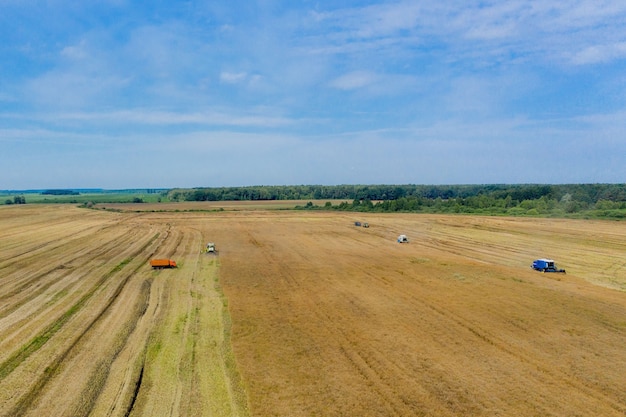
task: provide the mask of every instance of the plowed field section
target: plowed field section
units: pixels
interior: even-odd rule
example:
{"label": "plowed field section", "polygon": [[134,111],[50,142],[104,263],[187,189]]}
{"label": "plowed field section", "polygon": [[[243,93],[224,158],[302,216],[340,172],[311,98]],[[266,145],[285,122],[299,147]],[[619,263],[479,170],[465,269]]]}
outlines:
{"label": "plowed field section", "polygon": [[[0,416],[588,416],[625,416],[626,410],[626,223],[608,222],[456,216],[346,214],[342,213],[246,210],[197,213],[192,212],[114,213],[63,206],[25,206],[0,207]],[[528,268],[534,258],[553,257],[568,274],[541,274]],[[152,271],[147,262],[154,257],[176,259],[178,269]],[[208,241],[217,243],[218,256],[201,253]],[[397,244],[397,235],[406,233],[411,243]],[[369,222],[370,228],[354,227],[354,220]]]}

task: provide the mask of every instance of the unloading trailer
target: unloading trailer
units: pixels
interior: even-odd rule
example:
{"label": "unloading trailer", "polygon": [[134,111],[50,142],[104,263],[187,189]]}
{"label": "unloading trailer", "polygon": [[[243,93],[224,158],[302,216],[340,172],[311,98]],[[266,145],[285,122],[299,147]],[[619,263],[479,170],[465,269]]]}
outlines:
{"label": "unloading trailer", "polygon": [[176,268],[177,266],[176,262],[174,260],[168,259],[154,259],[150,261],[150,265],[155,269],[172,268]]}

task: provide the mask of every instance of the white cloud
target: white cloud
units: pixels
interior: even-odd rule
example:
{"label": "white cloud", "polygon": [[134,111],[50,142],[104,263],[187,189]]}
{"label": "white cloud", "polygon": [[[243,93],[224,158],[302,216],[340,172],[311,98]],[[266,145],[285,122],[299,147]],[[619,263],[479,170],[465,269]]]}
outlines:
{"label": "white cloud", "polygon": [[97,112],[83,112],[45,113],[34,116],[38,121],[57,126],[81,124],[86,128],[106,126],[113,127],[117,129],[132,126],[136,128],[143,128],[151,126],[203,126],[207,127],[216,126],[275,128],[295,125],[298,121],[278,115],[275,110],[267,109],[249,109],[245,111],[211,110],[188,112],[182,112],[142,109],[124,110]]}
{"label": "white cloud", "polygon": [[248,76],[249,75],[245,72],[227,72],[225,71],[220,73],[220,77],[219,77],[221,82],[229,84],[237,84],[242,82],[246,80]]}
{"label": "white cloud", "polygon": [[80,60],[85,58],[88,56],[88,52],[86,50],[86,40],[82,40],[76,45],[67,46],[62,49],[60,53],[62,56],[72,60]]}
{"label": "white cloud", "polygon": [[589,46],[574,54],[572,58],[572,62],[577,65],[582,65],[602,63],[606,63],[615,60],[626,58],[626,42],[620,42],[606,45],[597,45]]}
{"label": "white cloud", "polygon": [[376,76],[371,73],[363,71],[357,71],[347,74],[343,75],[331,81],[330,84],[332,87],[343,90],[352,90],[361,88],[370,85],[376,81]]}
{"label": "white cloud", "polygon": [[60,71],[56,70],[29,81],[25,88],[25,93],[29,102],[45,106],[74,108],[86,106],[90,107],[100,101],[103,97],[119,90],[127,84],[128,80],[109,74],[91,74],[80,71]]}
{"label": "white cloud", "polygon": [[418,26],[420,21],[427,18],[427,15],[420,4],[411,1],[393,4],[386,4],[370,6],[363,9],[363,20],[359,26],[357,33],[361,36],[366,37],[373,37],[397,33],[398,31],[411,30]]}
{"label": "white cloud", "polygon": [[[316,51],[328,53],[352,53],[369,50],[380,50],[382,39],[386,48],[394,46],[399,47],[399,55],[407,46],[412,53],[428,53],[428,45],[434,44],[453,52],[461,59],[488,57],[501,56],[507,58],[512,54],[532,57],[534,62],[538,58],[545,62],[551,62],[557,56],[573,62],[604,62],[622,58],[620,44],[626,40],[626,4],[613,1],[583,0],[558,1],[554,0],[513,0],[505,2],[452,1],[444,3],[432,0],[417,3],[412,1],[389,2],[363,7],[345,8],[327,12],[311,14],[313,21],[327,30],[324,41],[318,43]],[[576,60],[566,59],[576,54]]]}

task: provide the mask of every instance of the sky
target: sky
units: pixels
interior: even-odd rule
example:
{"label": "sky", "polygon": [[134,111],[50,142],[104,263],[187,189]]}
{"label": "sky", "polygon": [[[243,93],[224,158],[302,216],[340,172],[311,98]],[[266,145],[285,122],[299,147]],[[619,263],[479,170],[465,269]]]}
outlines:
{"label": "sky", "polygon": [[406,1],[326,0],[143,1],[139,0],[0,0],[0,189],[89,188],[117,189],[267,185],[418,184],[626,183],[626,1],[619,0],[413,0]]}

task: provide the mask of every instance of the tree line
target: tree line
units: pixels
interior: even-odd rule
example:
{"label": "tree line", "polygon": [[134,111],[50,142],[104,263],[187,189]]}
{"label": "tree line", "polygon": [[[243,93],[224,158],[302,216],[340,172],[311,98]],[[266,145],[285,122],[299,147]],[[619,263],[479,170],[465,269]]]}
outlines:
{"label": "tree line", "polygon": [[[322,206],[311,202],[296,209],[348,210],[353,211],[450,213],[465,213],[499,215],[585,216],[590,217],[626,218],[626,184],[573,184],[551,185],[533,184],[503,185],[338,185],[334,186],[312,185],[286,186],[260,186],[175,189],[167,192],[167,197],[173,201],[245,201],[266,200],[330,200]],[[330,204],[331,200],[347,200],[339,204]]]}
{"label": "tree line", "polygon": [[74,190],[64,189],[52,189],[50,190],[45,190],[40,193],[43,195],[53,195],[57,196],[64,195],[80,195],[79,191]]}
{"label": "tree line", "polygon": [[585,184],[543,185],[524,184],[520,185],[337,185],[333,186],[317,185],[219,187],[209,188],[173,189],[165,192],[170,201],[244,201],[267,200],[361,200],[382,201],[413,197],[434,200],[438,198],[444,200],[477,197],[486,197],[498,200],[504,200],[508,198],[512,201],[536,200],[543,197],[552,200],[570,199],[590,204],[603,200],[617,202],[626,202],[626,184]]}

